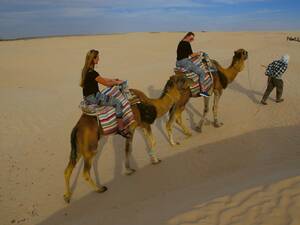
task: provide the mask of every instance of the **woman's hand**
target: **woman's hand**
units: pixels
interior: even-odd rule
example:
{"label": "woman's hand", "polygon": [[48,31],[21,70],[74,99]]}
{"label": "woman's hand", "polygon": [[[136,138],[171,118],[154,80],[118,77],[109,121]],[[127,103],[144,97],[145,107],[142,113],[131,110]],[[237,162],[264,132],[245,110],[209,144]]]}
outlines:
{"label": "woman's hand", "polygon": [[125,81],[121,80],[120,81],[117,77],[117,79],[114,79],[115,84],[119,85],[123,83]]}

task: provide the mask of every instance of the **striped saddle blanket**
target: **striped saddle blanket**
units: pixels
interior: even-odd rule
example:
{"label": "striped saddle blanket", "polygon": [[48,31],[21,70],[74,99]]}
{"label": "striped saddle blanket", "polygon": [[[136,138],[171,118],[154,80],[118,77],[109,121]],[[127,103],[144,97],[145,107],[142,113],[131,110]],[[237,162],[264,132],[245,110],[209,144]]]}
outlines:
{"label": "striped saddle blanket", "polygon": [[[80,107],[85,114],[97,117],[98,121],[101,126],[103,130],[103,134],[106,135],[114,134],[118,131],[118,127],[116,119],[116,112],[114,107],[110,106],[100,106],[100,107],[96,105],[85,105],[84,101],[80,103]],[[131,107],[130,101],[125,97],[118,86],[112,86],[114,87],[104,89],[102,92],[106,95],[115,97],[116,98],[122,103],[123,107],[123,117],[124,125],[125,125],[124,129],[126,129],[134,122],[135,122],[133,113]],[[135,99],[135,104],[139,103]]]}
{"label": "striped saddle blanket", "polygon": [[[205,59],[207,63],[207,66],[203,63],[202,62],[204,56],[202,54],[201,56],[195,57],[192,58],[193,63],[201,68],[205,71],[205,79],[203,84],[202,85],[204,90],[202,91],[207,91],[212,87],[213,83],[213,78],[211,73],[216,71],[211,65],[209,59]],[[190,72],[184,69],[185,68],[179,68],[177,66],[174,70],[175,73],[184,73],[184,75],[188,78],[192,79],[194,82],[190,87],[192,97],[198,97],[200,92],[199,76],[195,73],[194,72]]]}

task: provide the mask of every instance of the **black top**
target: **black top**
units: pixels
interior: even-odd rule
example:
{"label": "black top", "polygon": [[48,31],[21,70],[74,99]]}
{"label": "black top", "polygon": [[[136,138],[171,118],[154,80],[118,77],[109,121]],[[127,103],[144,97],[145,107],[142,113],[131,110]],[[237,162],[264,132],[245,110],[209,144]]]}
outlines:
{"label": "black top", "polygon": [[85,97],[92,94],[97,94],[95,93],[99,92],[98,82],[94,79],[100,75],[94,70],[93,69],[89,69],[86,75],[83,85],[83,96],[85,96]]}
{"label": "black top", "polygon": [[179,42],[177,49],[177,60],[182,60],[180,59],[188,58],[192,53],[193,55],[193,52],[191,46],[189,42],[185,41],[184,42],[183,40]]}

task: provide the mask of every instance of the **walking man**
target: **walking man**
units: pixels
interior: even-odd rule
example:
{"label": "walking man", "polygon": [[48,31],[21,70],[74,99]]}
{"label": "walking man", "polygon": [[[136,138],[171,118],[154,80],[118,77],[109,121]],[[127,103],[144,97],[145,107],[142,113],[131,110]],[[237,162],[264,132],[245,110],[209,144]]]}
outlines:
{"label": "walking man", "polygon": [[266,101],[275,86],[276,88],[276,102],[279,103],[283,101],[282,95],[283,91],[283,82],[282,77],[284,73],[287,69],[289,60],[289,55],[285,54],[280,60],[276,60],[271,63],[267,67],[263,65],[262,66],[266,68],[266,70],[265,75],[268,76],[268,84],[265,92],[261,101],[261,104],[266,105],[268,105]]}

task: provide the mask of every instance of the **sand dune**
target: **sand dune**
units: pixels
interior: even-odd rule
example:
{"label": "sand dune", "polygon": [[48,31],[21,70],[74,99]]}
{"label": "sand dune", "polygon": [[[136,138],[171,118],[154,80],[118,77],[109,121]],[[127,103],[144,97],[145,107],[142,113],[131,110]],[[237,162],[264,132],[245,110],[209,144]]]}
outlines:
{"label": "sand dune", "polygon": [[[0,224],[123,224],[138,225],[168,224],[172,225],[195,224],[300,224],[299,212],[300,206],[300,104],[299,73],[300,69],[299,42],[286,42],[286,35],[299,36],[298,32],[290,33],[279,32],[267,33],[240,32],[236,33],[197,33],[193,48],[204,50],[225,66],[230,64],[234,49],[243,48],[250,52],[246,68],[226,90],[220,103],[219,117],[225,125],[217,130],[208,124],[200,135],[194,131],[192,137],[187,139],[178,129],[174,129],[174,136],[182,145],[173,148],[167,142],[164,127],[165,117],[153,124],[154,134],[157,140],[156,150],[163,162],[156,166],[149,165],[146,150],[146,144],[141,132],[137,132],[134,142],[133,163],[138,172],[130,177],[124,175],[124,139],[118,136],[108,137],[101,141],[98,154],[94,163],[96,180],[109,187],[109,191],[102,194],[94,193],[81,177],[82,163],[77,166],[72,178],[73,198],[71,204],[66,205],[62,197],[64,190],[63,172],[69,156],[69,134],[80,115],[78,104],[81,98],[81,91],[78,85],[81,67],[87,50],[93,48],[99,49],[101,53],[101,63],[96,69],[105,75],[129,80],[130,86],[141,90],[152,97],[158,97],[173,68],[177,43],[184,33],[134,33],[117,35],[69,37],[0,42],[0,97],[1,101],[0,124],[0,171]],[[267,81],[259,64],[266,64],[285,53],[289,53],[291,57],[289,68],[285,76],[284,103],[275,104],[273,93],[268,106],[258,105]],[[193,128],[202,115],[202,99],[192,99],[183,115],[189,127]]]}

